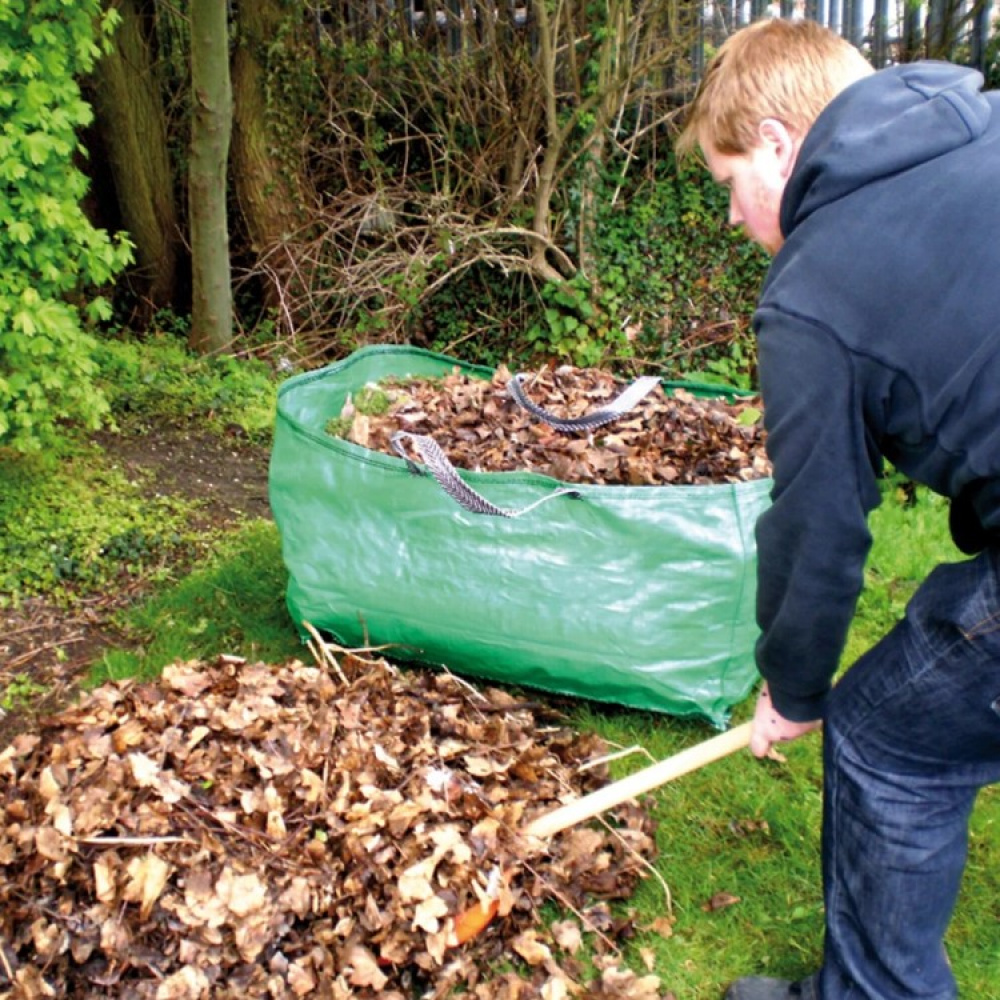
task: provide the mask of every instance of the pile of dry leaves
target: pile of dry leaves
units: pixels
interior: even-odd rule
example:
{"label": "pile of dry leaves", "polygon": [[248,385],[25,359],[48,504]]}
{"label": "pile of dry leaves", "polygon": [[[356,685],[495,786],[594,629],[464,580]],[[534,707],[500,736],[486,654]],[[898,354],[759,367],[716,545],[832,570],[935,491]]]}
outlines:
{"label": "pile of dry leaves", "polygon": [[[652,999],[663,997],[658,978],[621,968],[615,941],[634,930],[628,918],[613,919],[606,900],[629,897],[654,852],[650,817],[636,804],[620,807],[609,824],[576,827],[545,843],[517,835],[527,819],[608,781],[601,741],[566,729],[550,711],[493,688],[481,691],[445,672],[400,671],[383,660],[324,647],[316,665],[247,663],[236,658],[173,665],[156,682],[107,684],[0,752],[0,997],[149,998],[359,998],[460,997],[469,1000],[579,997]],[[571,916],[547,929],[538,921],[537,905],[552,898]],[[577,955],[585,936],[598,976],[587,983]],[[488,906],[499,912],[483,931],[457,944]],[[496,972],[500,958],[519,960],[519,972]]]}
{"label": "pile of dry leaves", "polygon": [[[668,395],[660,385],[614,422],[589,433],[564,433],[526,412],[509,393],[510,372],[501,365],[489,382],[457,370],[439,379],[391,379],[369,388],[346,404],[340,419],[333,421],[332,432],[367,448],[392,454],[391,437],[398,431],[433,437],[455,467],[485,472],[534,471],[571,483],[638,486],[734,483],[770,476],[758,399],[701,398],[679,388]],[[566,366],[540,371],[522,379],[524,393],[534,405],[558,417],[578,418],[606,406],[626,387],[605,371]]]}

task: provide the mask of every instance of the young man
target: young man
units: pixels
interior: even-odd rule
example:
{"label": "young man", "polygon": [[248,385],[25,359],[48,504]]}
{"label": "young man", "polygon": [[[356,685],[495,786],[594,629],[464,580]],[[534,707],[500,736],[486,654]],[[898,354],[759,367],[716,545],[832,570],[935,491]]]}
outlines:
{"label": "young man", "polygon": [[[952,1000],[957,991],[942,944],[965,863],[968,819],[980,787],[1000,780],[1000,93],[981,93],[980,74],[943,63],[900,65],[874,73],[850,44],[811,22],[773,20],[738,31],[719,49],[699,90],[679,144],[682,153],[699,145],[714,179],[730,189],[730,219],[774,256],[754,318],[769,451],[774,471],[773,504],[758,522],[758,665],[765,682],[756,707],[751,748],[756,756],[823,723],[825,768],[823,850],[826,933],[822,969],[803,981],[745,978],[729,987],[728,1000]],[[831,688],[855,606],[870,542],[866,517],[879,501],[878,478],[884,461],[950,499],[952,537],[970,558],[936,568],[911,600],[905,618]]]}

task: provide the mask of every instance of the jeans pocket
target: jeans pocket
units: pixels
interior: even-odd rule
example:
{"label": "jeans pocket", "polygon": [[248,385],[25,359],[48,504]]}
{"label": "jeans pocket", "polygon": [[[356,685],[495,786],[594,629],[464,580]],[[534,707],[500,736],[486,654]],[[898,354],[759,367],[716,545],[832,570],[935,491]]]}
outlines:
{"label": "jeans pocket", "polygon": [[961,565],[967,577],[963,586],[958,587],[959,602],[955,609],[955,623],[966,641],[974,641],[1000,632],[1000,566],[995,553],[988,551]]}
{"label": "jeans pocket", "polygon": [[960,622],[959,625],[963,635],[968,641],[973,641],[984,636],[1000,631],[1000,610],[990,614],[973,624],[965,624]]}
{"label": "jeans pocket", "polygon": [[[917,655],[945,655],[954,643],[973,643],[977,646],[991,646],[995,643],[1000,657],[1000,562],[993,553],[987,552],[968,560],[940,565],[932,571],[912,599],[907,610],[907,617],[918,647],[924,651]],[[990,650],[982,648],[979,655],[990,657]]]}
{"label": "jeans pocket", "polygon": [[1000,633],[1000,574],[995,560],[985,553],[971,562],[969,568],[976,574],[974,584],[961,608],[961,612],[955,621],[965,638],[970,641]]}

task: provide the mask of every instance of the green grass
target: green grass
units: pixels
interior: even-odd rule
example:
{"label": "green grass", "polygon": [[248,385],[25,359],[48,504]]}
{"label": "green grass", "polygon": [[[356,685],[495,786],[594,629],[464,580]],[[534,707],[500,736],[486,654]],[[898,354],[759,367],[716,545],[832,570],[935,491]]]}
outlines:
{"label": "green grass", "polygon": [[284,603],[285,574],[282,566],[278,531],[271,522],[251,521],[222,542],[210,558],[180,582],[123,615],[120,623],[139,644],[135,650],[116,650],[108,653],[91,669],[89,684],[135,676],[147,679],[157,676],[164,666],[179,660],[211,659],[222,653],[279,663],[304,652]]}

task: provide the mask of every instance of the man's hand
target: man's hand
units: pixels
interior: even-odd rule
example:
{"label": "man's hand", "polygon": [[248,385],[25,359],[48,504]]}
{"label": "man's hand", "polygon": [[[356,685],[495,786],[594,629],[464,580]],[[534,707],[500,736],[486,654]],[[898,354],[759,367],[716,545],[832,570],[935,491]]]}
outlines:
{"label": "man's hand", "polygon": [[767,684],[765,681],[757,700],[750,743],[751,752],[759,759],[768,756],[776,743],[792,741],[808,732],[818,729],[822,725],[820,720],[805,722],[794,722],[786,719],[779,714],[771,700]]}

